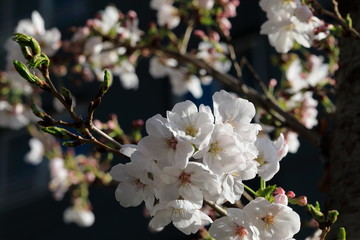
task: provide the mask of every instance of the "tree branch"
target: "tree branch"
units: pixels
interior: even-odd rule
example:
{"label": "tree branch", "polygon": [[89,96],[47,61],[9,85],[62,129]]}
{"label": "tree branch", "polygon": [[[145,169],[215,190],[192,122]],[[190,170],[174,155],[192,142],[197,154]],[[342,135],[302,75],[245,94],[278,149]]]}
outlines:
{"label": "tree branch", "polygon": [[201,69],[205,69],[207,72],[209,74],[224,84],[245,97],[256,105],[262,108],[274,116],[282,122],[286,126],[287,126],[298,133],[312,144],[316,146],[320,146],[321,142],[321,136],[314,131],[307,128],[293,116],[279,107],[277,102],[272,97],[259,94],[255,89],[249,87],[244,84],[239,84],[238,79],[228,74],[219,72],[212,67],[204,61],[198,59],[190,54],[182,54],[161,48],[157,48],[154,52],[158,55],[166,55],[169,57],[176,59],[180,62],[186,63],[190,63]]}

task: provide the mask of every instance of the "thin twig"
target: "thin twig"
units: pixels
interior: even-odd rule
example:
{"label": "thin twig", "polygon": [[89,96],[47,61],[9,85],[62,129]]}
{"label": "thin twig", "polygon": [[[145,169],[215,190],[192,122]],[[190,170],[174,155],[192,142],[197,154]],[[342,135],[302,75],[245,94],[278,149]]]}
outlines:
{"label": "thin twig", "polygon": [[254,78],[255,80],[262,90],[264,94],[265,94],[269,97],[270,97],[268,93],[269,93],[268,89],[258,74],[255,69],[249,62],[246,57],[242,57],[241,59],[241,63],[245,65],[248,69]]}
{"label": "thin twig", "polygon": [[183,42],[182,40],[181,44],[179,52],[183,54],[186,53],[187,48],[193,29],[194,25],[194,21],[192,20],[191,19],[188,23],[188,25],[185,32],[183,38]]}
{"label": "thin twig", "polygon": [[356,29],[351,26],[348,25],[346,21],[342,16],[339,11],[338,6],[338,4],[336,0],[332,0],[334,12],[327,10],[316,0],[309,0],[309,3],[312,3],[314,7],[319,13],[320,14],[326,15],[331,17],[335,19],[338,23],[356,39],[360,39],[360,34]]}
{"label": "thin twig", "polygon": [[223,216],[227,216],[227,212],[222,208],[215,203],[211,201],[205,199],[203,200],[205,204],[206,204],[215,210],[219,215]]}
{"label": "thin twig", "polygon": [[325,240],[328,233],[329,233],[330,229],[330,227],[325,227],[324,230],[323,228],[320,236],[320,240]]}
{"label": "thin twig", "polygon": [[231,37],[228,35],[224,34],[223,30],[219,27],[218,26],[218,31],[221,35],[222,37],[226,39],[227,45],[229,52],[230,58],[232,62],[236,72],[238,79],[239,82],[242,83],[242,79],[243,75],[242,73],[242,69],[238,61],[237,62],[237,58],[234,46],[233,46]]}
{"label": "thin twig", "polygon": [[97,133],[98,134],[103,137],[110,142],[116,146],[117,150],[122,148],[122,144],[120,144],[120,143],[116,141],[108,135],[99,129],[91,122],[90,123],[90,129]]}
{"label": "thin twig", "polygon": [[199,68],[205,69],[210,75],[235,91],[244,96],[250,101],[256,105],[263,108],[266,111],[278,119],[282,123],[297,132],[311,143],[316,146],[320,146],[321,140],[321,136],[314,131],[305,127],[301,122],[292,115],[279,107],[278,103],[273,99],[267,96],[259,94],[256,90],[247,86],[244,84],[239,84],[238,79],[226,73],[222,73],[216,70],[208,64],[201,60],[196,58],[190,54],[179,54],[179,53],[160,48],[155,49],[155,54],[160,55],[166,55],[169,57],[176,59],[180,62],[190,63],[194,65]]}

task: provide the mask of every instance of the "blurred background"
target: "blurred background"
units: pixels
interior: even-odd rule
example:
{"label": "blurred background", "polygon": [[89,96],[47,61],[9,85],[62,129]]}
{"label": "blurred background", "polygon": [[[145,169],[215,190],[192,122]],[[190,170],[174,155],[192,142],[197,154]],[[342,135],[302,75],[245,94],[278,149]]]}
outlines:
{"label": "blurred background", "polygon": [[[39,166],[32,166],[24,162],[24,156],[29,150],[28,140],[30,139],[26,129],[16,131],[0,128],[0,240],[35,239],[100,239],[170,239],[175,240],[195,238],[193,236],[187,237],[169,224],[162,233],[153,233],[148,230],[148,218],[143,217],[143,206],[132,208],[122,208],[114,198],[114,188],[91,187],[90,198],[96,218],[94,226],[88,228],[81,228],[73,224],[63,224],[63,212],[70,203],[68,196],[59,202],[55,201],[48,189],[49,174],[47,161],[43,161]],[[67,0],[0,0],[0,46],[10,37],[20,19],[30,18],[33,10],[38,10],[45,20],[46,29],[56,27],[61,31],[63,39],[70,37],[70,26],[83,26],[88,18],[93,18],[98,11],[103,9],[109,4],[115,4],[121,11],[136,10],[140,20],[140,29],[146,30],[149,22],[156,21],[155,11],[150,9],[148,0],[125,1]],[[114,81],[114,85],[96,113],[96,118],[105,121],[110,113],[117,113],[120,124],[125,131],[130,131],[131,121],[138,119],[147,119],[158,113],[165,115],[166,110],[170,110],[176,102],[186,99],[194,100],[190,94],[180,98],[172,96],[167,79],[152,79],[148,72],[148,60],[142,60],[137,69],[140,85],[138,90],[124,90],[118,81]],[[267,38],[259,35],[260,27],[265,20],[265,15],[258,6],[258,1],[250,0],[241,0],[237,18],[230,19],[233,25],[232,34],[237,53],[246,55],[253,64],[262,79],[278,78],[280,73],[268,61],[275,52],[268,44]],[[310,203],[323,202],[324,196],[316,187],[322,176],[322,166],[318,150],[303,141],[297,155],[290,154],[281,161],[281,170],[270,183],[275,183],[287,190],[291,190],[300,195],[307,195]],[[97,83],[91,83],[77,90],[79,95],[77,112],[86,112],[86,102],[91,86],[95,94]],[[214,91],[223,87],[214,80],[210,86],[204,86],[204,96],[195,103],[211,105],[211,97]],[[1,46],[0,51],[0,69],[4,69],[6,52]],[[304,232],[294,237],[302,240],[313,230],[307,227]],[[309,220],[303,208],[296,209],[299,214]],[[252,79],[245,70],[245,78],[251,86]],[[250,184],[258,184],[257,181]]]}

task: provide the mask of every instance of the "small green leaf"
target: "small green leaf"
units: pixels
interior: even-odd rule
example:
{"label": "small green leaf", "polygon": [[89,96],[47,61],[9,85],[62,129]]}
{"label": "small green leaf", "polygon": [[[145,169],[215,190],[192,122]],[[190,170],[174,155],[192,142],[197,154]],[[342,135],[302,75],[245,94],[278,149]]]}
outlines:
{"label": "small green leaf", "polygon": [[35,75],[31,73],[30,72],[26,65],[19,61],[15,60],[14,59],[13,63],[16,70],[23,78],[29,82],[29,83],[34,84],[41,88],[45,90],[50,90],[50,88],[48,84],[44,81],[39,78]]}
{"label": "small green leaf", "polygon": [[352,20],[349,13],[346,15],[346,23],[351,29],[352,27],[353,23],[352,25]]}
{"label": "small green leaf", "polygon": [[61,91],[62,97],[63,95],[65,102],[69,105],[67,106],[72,106],[72,102],[73,100],[71,92],[67,88],[63,87],[62,87]]}
{"label": "small green leaf", "polygon": [[63,128],[55,127],[49,126],[51,127],[41,127],[41,131],[48,133],[63,140],[77,140],[78,138],[79,137]]}
{"label": "small green leaf", "polygon": [[62,145],[68,147],[75,147],[85,144],[79,141],[65,141],[67,142],[63,142]]}
{"label": "small green leaf", "polygon": [[22,48],[29,47],[32,51],[34,56],[35,55],[41,54],[41,49],[40,45],[35,38],[32,37],[28,35],[20,33],[16,33],[14,34],[13,35],[13,40],[19,44]]}
{"label": "small green leaf", "polygon": [[339,232],[337,238],[337,240],[346,240],[346,233],[345,228],[341,227],[340,227]]}
{"label": "small green leaf", "polygon": [[50,61],[46,54],[42,53],[40,54],[34,55],[33,58],[30,59],[29,63],[29,67],[32,68],[40,68],[44,66],[46,67],[49,66],[50,62]]}

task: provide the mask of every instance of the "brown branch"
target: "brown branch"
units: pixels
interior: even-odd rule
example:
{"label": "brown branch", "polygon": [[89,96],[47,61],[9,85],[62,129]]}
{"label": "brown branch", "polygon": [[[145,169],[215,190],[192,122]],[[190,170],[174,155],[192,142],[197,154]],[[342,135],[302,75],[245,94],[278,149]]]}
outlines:
{"label": "brown branch", "polygon": [[215,210],[219,215],[223,216],[227,216],[227,212],[222,208],[215,203],[211,201],[205,199],[203,200],[205,204],[206,204]]}
{"label": "brown branch", "polygon": [[360,39],[360,34],[356,29],[351,26],[348,25],[346,21],[342,16],[338,8],[338,4],[336,0],[332,0],[334,13],[328,10],[327,10],[316,0],[309,0],[308,2],[312,4],[313,6],[318,12],[320,14],[326,15],[331,17],[337,21],[346,31],[350,33],[350,35],[356,39]]}
{"label": "brown branch", "polygon": [[160,55],[167,55],[167,56],[178,60],[179,62],[190,63],[194,65],[199,68],[205,69],[209,74],[233,90],[246,97],[247,99],[268,112],[278,119],[285,125],[297,132],[311,143],[316,146],[320,146],[321,142],[321,136],[314,131],[307,128],[292,115],[280,108],[277,102],[273,98],[259,94],[257,91],[243,84],[238,84],[238,79],[228,74],[219,72],[212,67],[204,61],[198,59],[192,55],[188,54],[180,54],[176,52],[171,51],[164,49],[158,48],[155,50],[155,54]]}

